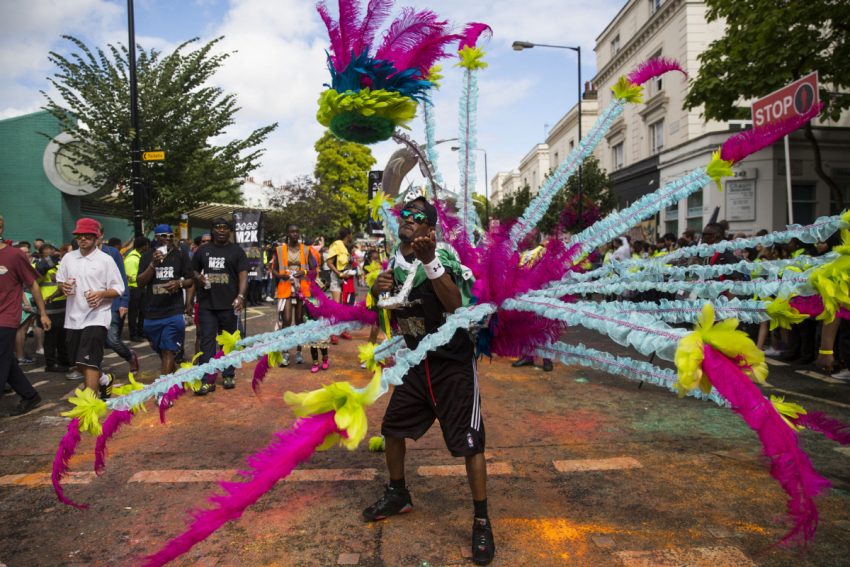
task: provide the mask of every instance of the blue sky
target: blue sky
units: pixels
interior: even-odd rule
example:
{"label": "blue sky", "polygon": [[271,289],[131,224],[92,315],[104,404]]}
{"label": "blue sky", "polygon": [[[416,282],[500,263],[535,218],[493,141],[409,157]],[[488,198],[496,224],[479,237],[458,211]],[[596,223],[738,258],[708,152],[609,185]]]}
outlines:
{"label": "blue sky", "polygon": [[[272,180],[275,184],[312,171],[316,159],[313,144],[323,131],[315,119],[316,101],[328,77],[323,58],[328,38],[311,0],[135,0],[136,40],[141,46],[169,51],[181,42],[196,37],[207,40],[224,35],[223,49],[236,52],[215,78],[216,83],[237,96],[241,110],[229,136],[242,136],[264,123],[279,122],[279,128],[265,144],[266,152],[255,178]],[[582,46],[582,78],[587,81],[596,73],[595,38],[623,5],[626,0],[438,0],[422,1],[397,0],[396,8],[412,5],[433,10],[459,26],[472,21],[488,23],[493,29],[493,37],[483,45],[489,67],[479,74],[478,146],[487,150],[490,175],[517,167],[521,158],[545,137],[545,125],[553,125],[576,101],[576,56],[572,51],[540,48],[516,53],[510,46],[514,40]],[[46,79],[54,70],[46,57],[50,50],[66,51],[70,46],[59,37],[63,34],[78,36],[91,46],[127,42],[126,2],[107,0],[4,0],[0,32],[0,119],[38,110],[44,103],[39,91],[51,88]],[[446,78],[436,97],[438,138],[456,137],[460,71],[449,61],[443,63]],[[449,186],[456,186],[457,164],[449,143],[440,146],[439,166]],[[380,169],[396,146],[387,142],[372,147]],[[417,120],[411,129],[415,138],[424,141],[423,125]],[[478,167],[478,192],[484,192],[484,170],[481,161]],[[334,11],[336,0],[328,1]]]}

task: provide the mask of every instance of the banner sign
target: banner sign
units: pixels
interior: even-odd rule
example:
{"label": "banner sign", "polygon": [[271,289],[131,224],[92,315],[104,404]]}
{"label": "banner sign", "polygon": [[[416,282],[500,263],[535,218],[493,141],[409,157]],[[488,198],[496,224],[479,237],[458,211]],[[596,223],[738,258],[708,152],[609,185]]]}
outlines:
{"label": "banner sign", "polygon": [[233,216],[234,232],[235,242],[243,248],[248,258],[249,264],[249,277],[263,277],[263,254],[261,245],[262,239],[262,211],[234,211]]}
{"label": "banner sign", "polygon": [[[379,170],[374,171],[370,171],[368,175],[368,201],[369,203],[382,188],[383,171]],[[384,235],[383,225],[382,221],[374,221],[370,215],[367,219],[367,231],[369,235],[382,236]]]}

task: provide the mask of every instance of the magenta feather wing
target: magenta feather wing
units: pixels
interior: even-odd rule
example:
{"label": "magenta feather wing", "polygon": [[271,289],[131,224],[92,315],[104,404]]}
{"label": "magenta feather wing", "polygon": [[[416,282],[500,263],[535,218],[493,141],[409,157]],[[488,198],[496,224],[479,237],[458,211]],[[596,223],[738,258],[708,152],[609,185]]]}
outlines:
{"label": "magenta feather wing", "polygon": [[214,507],[194,512],[194,518],[186,531],[169,541],[161,550],[145,558],[144,565],[148,567],[156,567],[166,564],[190,550],[193,546],[205,539],[226,523],[240,518],[244,511],[272,488],[280,480],[288,476],[297,465],[308,460],[328,435],[338,432],[334,419],[334,411],[305,418],[298,420],[291,430],[275,433],[277,439],[262,450],[247,459],[251,470],[240,473],[248,477],[247,482],[221,482],[220,486],[226,493],[211,496],[208,500]]}
{"label": "magenta feather wing", "polygon": [[129,423],[132,419],[133,415],[131,411],[127,410],[116,410],[111,412],[104,422],[102,428],[102,433],[97,437],[95,449],[95,457],[94,470],[97,475],[103,474],[105,467],[106,445],[108,441],[115,435],[122,425]]}
{"label": "magenta feather wing", "polygon": [[404,69],[415,68],[420,70],[422,77],[440,59],[446,58],[449,54],[446,50],[456,41],[459,36],[445,33],[445,29],[440,27],[432,27],[429,33],[421,38],[418,44],[407,52],[397,56],[395,63],[397,69]]}
{"label": "magenta feather wing", "polygon": [[795,424],[820,433],[832,440],[837,442],[842,445],[846,445],[850,444],[850,424],[844,423],[821,412],[808,412],[797,417],[796,419],[792,420]]}
{"label": "magenta feather wing", "polygon": [[342,72],[350,59],[350,53],[346,53],[346,49],[342,42],[338,23],[334,21],[328,12],[326,4],[323,1],[316,5],[317,10],[327,29],[330,43],[330,50],[332,54],[330,58],[335,70]]}
{"label": "magenta feather wing", "polygon": [[358,55],[365,50],[369,50],[374,40],[376,34],[381,25],[389,15],[393,4],[393,0],[370,0],[366,12],[352,45],[353,52]]}
{"label": "magenta feather wing", "polygon": [[430,11],[417,11],[413,8],[404,7],[400,16],[393,21],[385,33],[383,41],[375,54],[375,59],[391,61],[397,70],[401,71],[410,68],[404,65],[403,61],[409,58],[409,53],[422,43],[426,39],[437,33],[442,34],[447,26],[447,22],[437,20],[437,15]]}
{"label": "magenta feather wing", "polygon": [[627,78],[630,83],[637,85],[642,85],[651,79],[662,75],[671,71],[677,71],[681,73],[686,77],[688,76],[686,71],[682,68],[678,61],[668,58],[660,57],[650,59],[642,63],[634,70],[627,75]]}
{"label": "magenta feather wing", "polygon": [[744,131],[731,137],[722,145],[720,157],[724,160],[736,163],[753,154],[769,146],[802,126],[820,113],[823,107],[823,103],[816,104],[805,114],[792,117],[782,121]]}
{"label": "magenta feather wing", "polygon": [[359,0],[338,0],[339,18],[338,24],[339,26],[341,43],[346,52],[349,57],[360,30],[360,21],[361,5]]}
{"label": "magenta feather wing", "polygon": [[466,25],[463,32],[460,35],[460,41],[458,47],[458,51],[468,46],[474,48],[482,35],[488,38],[492,36],[492,29],[486,24],[473,22]]}
{"label": "magenta feather wing", "polygon": [[64,491],[61,485],[62,478],[66,475],[69,470],[69,462],[75,453],[81,439],[79,428],[80,421],[79,418],[74,418],[69,422],[66,433],[61,440],[56,453],[53,464],[51,478],[52,484],[58,499],[64,504],[75,507],[79,509],[88,509],[88,504],[78,504],[64,495]]}
{"label": "magenta feather wing", "polygon": [[807,455],[799,448],[796,432],[785,422],[769,400],[764,397],[756,385],[745,375],[737,364],[710,346],[705,344],[702,368],[711,383],[723,397],[731,403],[732,407],[757,434],[762,444],[763,451],[770,461],[770,473],[779,483],[788,496],[787,511],[794,525],[782,539],[782,544],[801,536],[805,542],[813,539],[818,523],[818,513],[814,498],[830,486],[830,482],[815,471]]}
{"label": "magenta feather wing", "polygon": [[335,323],[350,321],[357,321],[367,325],[371,325],[377,321],[377,313],[365,307],[365,303],[361,302],[351,305],[344,305],[327,298],[322,290],[313,282],[311,282],[312,297],[316,299],[317,304],[311,304],[309,301],[304,303],[311,317],[315,319],[327,319]]}
{"label": "magenta feather wing", "polygon": [[260,385],[264,379],[269,369],[268,353],[267,355],[262,356],[255,367],[253,374],[252,385],[252,389],[255,394],[258,393]]}

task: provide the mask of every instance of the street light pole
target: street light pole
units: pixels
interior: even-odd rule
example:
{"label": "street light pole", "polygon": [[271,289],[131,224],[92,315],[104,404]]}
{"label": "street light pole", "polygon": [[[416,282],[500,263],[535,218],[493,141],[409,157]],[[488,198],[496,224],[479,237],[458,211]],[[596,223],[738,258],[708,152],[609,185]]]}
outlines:
{"label": "street light pole", "polygon": [[141,183],[140,158],[141,158],[140,135],[138,120],[138,106],[135,45],[134,16],[133,0],[127,0],[128,18],[129,51],[128,55],[130,91],[130,112],[132,136],[131,145],[131,178],[130,183],[133,194],[133,210],[134,232],[136,237],[144,236],[142,227],[143,211],[146,200],[143,187]]}
{"label": "street light pole", "polygon": [[[512,47],[516,52],[535,47],[545,47],[571,50],[577,53],[577,60],[578,80],[577,91],[578,95],[577,106],[577,132],[578,142],[580,145],[582,138],[582,89],[581,66],[581,50],[580,46],[572,46],[554,45],[534,43],[525,41],[514,41]],[[583,190],[582,167],[580,164],[578,170],[578,220],[579,226],[581,225],[583,208]]]}

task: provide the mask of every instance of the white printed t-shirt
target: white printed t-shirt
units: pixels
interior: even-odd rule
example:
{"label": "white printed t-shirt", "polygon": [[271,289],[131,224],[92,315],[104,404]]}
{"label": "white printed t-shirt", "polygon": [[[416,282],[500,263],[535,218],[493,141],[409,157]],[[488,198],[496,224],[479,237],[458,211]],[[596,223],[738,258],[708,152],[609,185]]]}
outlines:
{"label": "white printed t-shirt", "polygon": [[124,284],[117,266],[112,257],[97,248],[84,257],[79,250],[70,251],[62,259],[56,275],[56,281],[61,283],[76,278],[76,292],[67,298],[65,317],[65,328],[75,330],[83,329],[89,326],[100,326],[109,328],[112,319],[111,308],[113,299],[104,299],[97,308],[91,309],[85,297],[85,292],[89,290],[98,291],[112,289],[118,292],[119,298],[124,290]]}

